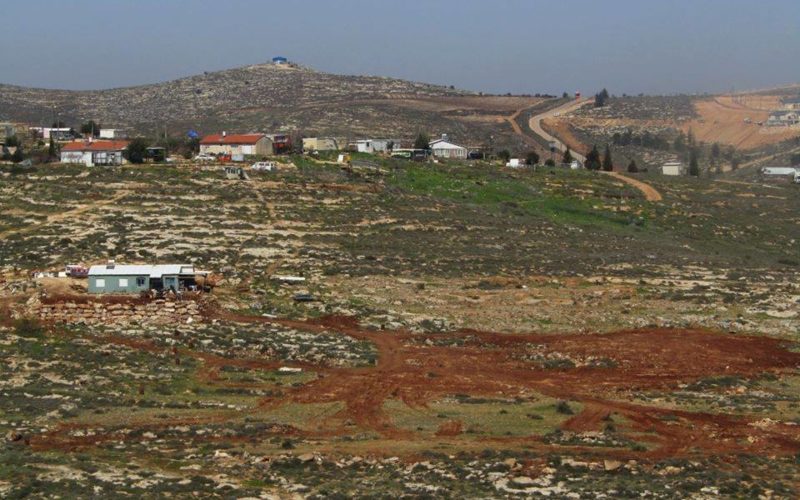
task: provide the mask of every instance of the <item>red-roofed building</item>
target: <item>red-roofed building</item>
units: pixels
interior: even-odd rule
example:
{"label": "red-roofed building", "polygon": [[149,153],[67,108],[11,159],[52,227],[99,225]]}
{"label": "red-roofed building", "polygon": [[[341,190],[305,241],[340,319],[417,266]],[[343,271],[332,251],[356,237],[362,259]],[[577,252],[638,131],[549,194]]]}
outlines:
{"label": "red-roofed building", "polygon": [[263,134],[227,134],[224,132],[221,134],[214,134],[203,137],[200,143],[200,154],[237,156],[241,155],[246,156],[264,156],[272,154],[272,140]]}
{"label": "red-roofed building", "polygon": [[61,163],[70,163],[83,164],[87,166],[106,165],[121,165],[125,162],[124,153],[130,142],[119,140],[98,140],[96,141],[78,141],[65,144],[61,148]]}

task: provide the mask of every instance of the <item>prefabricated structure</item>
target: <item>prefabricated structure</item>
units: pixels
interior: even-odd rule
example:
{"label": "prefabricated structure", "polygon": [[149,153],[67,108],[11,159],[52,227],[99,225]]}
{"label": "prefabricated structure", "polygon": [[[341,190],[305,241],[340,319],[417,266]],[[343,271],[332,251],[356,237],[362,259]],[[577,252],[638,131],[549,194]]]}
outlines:
{"label": "prefabricated structure", "polygon": [[800,168],[790,167],[763,167],[760,171],[761,174],[769,176],[794,176],[800,169]]}
{"label": "prefabricated structure", "polygon": [[127,139],[128,135],[127,131],[123,129],[101,128],[99,132],[99,138],[104,139]]}
{"label": "prefabricated structure", "polygon": [[516,158],[512,158],[506,163],[506,167],[513,168],[522,168],[528,165],[525,159]]}
{"label": "prefabricated structure", "polygon": [[770,114],[766,123],[767,126],[790,126],[800,124],[800,112],[791,110],[782,110],[780,111],[775,111]]}
{"label": "prefabricated structure", "polygon": [[314,137],[310,138],[303,138],[303,151],[307,152],[318,151],[335,151],[339,150],[338,143],[335,138],[325,137]]}
{"label": "prefabricated structure", "polygon": [[194,266],[183,264],[155,265],[118,265],[111,261],[107,264],[91,266],[88,272],[88,292],[95,294],[136,294],[153,290],[171,290],[176,292],[194,287],[198,276],[204,276],[208,273],[194,271]]}
{"label": "prefabricated structure", "polygon": [[443,134],[441,139],[436,140],[429,143],[429,149],[431,150],[434,157],[440,159],[458,159],[463,160],[467,158],[469,152],[467,148],[450,142],[447,135]]}
{"label": "prefabricated structure", "polygon": [[272,58],[272,63],[275,65],[284,65],[288,64],[288,60],[286,57],[280,56],[276,56]]}
{"label": "prefabricated structure", "polygon": [[362,139],[355,142],[356,151],[362,153],[384,153],[390,151],[394,145],[399,143],[393,140],[387,139]]}
{"label": "prefabricated structure", "polygon": [[128,141],[97,140],[99,141],[78,141],[65,144],[61,149],[60,156],[61,163],[66,163],[83,164],[87,166],[106,166],[121,165],[125,163],[124,152],[128,146]]}
{"label": "prefabricated structure", "polygon": [[223,132],[219,134],[204,136],[200,143],[200,155],[226,156],[243,158],[245,156],[262,156],[271,155],[273,152],[272,140],[264,134],[257,133],[251,134],[229,134]]}
{"label": "prefabricated structure", "polygon": [[56,128],[52,127],[31,127],[30,130],[34,132],[43,139],[47,140],[51,138],[56,141],[71,141],[75,136],[73,129],[65,127]]}
{"label": "prefabricated structure", "polygon": [[685,174],[685,167],[681,162],[673,161],[671,162],[667,162],[662,165],[662,174],[669,176],[681,176]]}

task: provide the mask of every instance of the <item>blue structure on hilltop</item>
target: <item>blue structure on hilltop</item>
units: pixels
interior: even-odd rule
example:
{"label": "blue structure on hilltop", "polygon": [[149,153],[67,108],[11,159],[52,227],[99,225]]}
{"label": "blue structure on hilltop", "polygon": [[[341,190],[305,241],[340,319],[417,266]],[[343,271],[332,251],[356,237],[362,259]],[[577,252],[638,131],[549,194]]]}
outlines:
{"label": "blue structure on hilltop", "polygon": [[279,56],[275,56],[277,57],[273,57],[272,62],[277,65],[286,64],[288,63],[288,59],[285,57]]}

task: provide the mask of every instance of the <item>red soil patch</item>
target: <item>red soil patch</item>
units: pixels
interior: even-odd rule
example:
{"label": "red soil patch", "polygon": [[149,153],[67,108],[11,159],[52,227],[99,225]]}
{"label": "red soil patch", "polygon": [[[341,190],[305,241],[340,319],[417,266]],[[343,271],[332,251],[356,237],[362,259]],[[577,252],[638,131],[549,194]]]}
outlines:
{"label": "red soil patch", "polygon": [[[686,383],[721,375],[752,377],[767,373],[793,373],[800,364],[800,353],[788,351],[782,341],[769,338],[715,333],[702,330],[637,330],[598,335],[515,335],[472,331],[426,335],[405,332],[381,332],[361,329],[354,318],[330,317],[307,322],[251,317],[223,311],[209,313],[227,321],[273,323],[313,332],[335,332],[375,343],[380,358],[376,367],[354,368],[313,367],[320,377],[302,386],[285,388],[281,396],[264,398],[255,413],[289,404],[342,402],[345,406],[316,436],[352,433],[352,428],[336,427],[347,421],[391,439],[415,439],[415,433],[397,428],[384,410],[385,401],[396,398],[418,409],[446,395],[461,394],[499,398],[526,398],[534,391],[558,399],[581,402],[585,410],[563,424],[563,429],[577,432],[602,430],[611,414],[626,417],[618,431],[618,435],[649,444],[648,451],[633,451],[626,448],[575,449],[606,456],[650,458],[737,453],[769,454],[792,454],[800,452],[800,428],[783,424],[753,425],[760,417],[734,416],[666,409],[620,401],[641,390],[671,391]],[[274,369],[279,363],[267,360],[237,360],[181,349],[177,353],[205,361],[199,377],[209,383],[219,383],[216,371],[223,366],[241,366],[256,369]],[[527,354],[556,354],[578,360],[603,360],[602,366],[588,365],[565,369],[551,369],[525,358]],[[552,450],[536,436],[521,438],[503,438],[502,442]],[[436,434],[444,439],[462,433],[461,422],[445,422]],[[112,342],[151,351],[153,344],[110,338]],[[46,446],[46,439],[59,440],[60,430],[37,439],[39,446]],[[210,417],[209,422],[225,421],[227,414]],[[440,345],[427,345],[428,338]]]}

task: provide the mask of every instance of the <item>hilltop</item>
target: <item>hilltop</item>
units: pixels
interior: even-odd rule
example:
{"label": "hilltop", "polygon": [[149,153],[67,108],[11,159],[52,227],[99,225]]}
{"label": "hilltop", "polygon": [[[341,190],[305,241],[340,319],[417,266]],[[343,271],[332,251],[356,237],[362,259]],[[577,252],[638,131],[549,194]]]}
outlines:
{"label": "hilltop", "polygon": [[532,97],[484,96],[455,88],[383,77],[336,75],[303,67],[258,64],[245,67],[205,73],[162,83],[104,90],[77,91],[57,90],[0,85],[0,116],[14,121],[50,124],[55,116],[70,125],[93,119],[107,126],[124,127],[146,134],[166,128],[177,134],[192,128],[205,132],[223,130],[282,132],[343,136],[383,136],[407,139],[422,130],[433,134],[447,132],[453,138],[477,145],[485,143],[494,135],[498,145],[519,146],[520,142],[505,119],[516,111],[536,105],[543,99]]}

